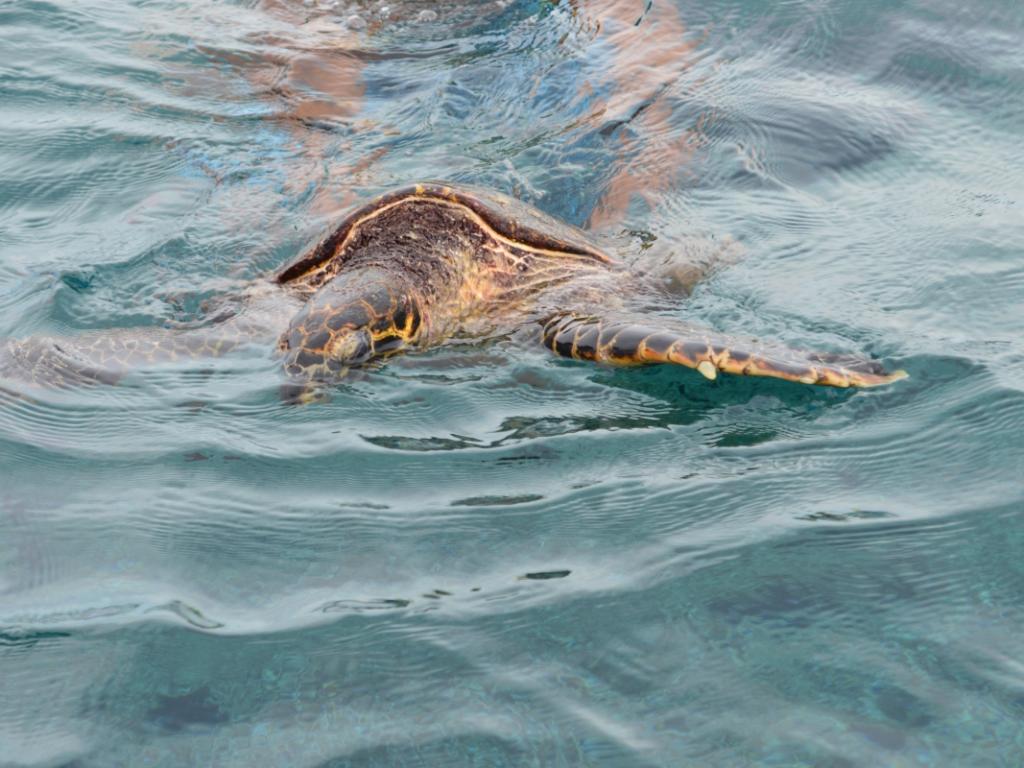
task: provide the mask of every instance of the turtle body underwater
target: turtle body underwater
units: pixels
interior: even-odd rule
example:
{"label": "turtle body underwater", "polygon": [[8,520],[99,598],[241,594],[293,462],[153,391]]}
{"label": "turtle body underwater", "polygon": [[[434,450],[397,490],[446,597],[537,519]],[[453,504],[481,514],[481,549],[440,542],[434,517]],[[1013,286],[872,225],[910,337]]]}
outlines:
{"label": "turtle body underwater", "polygon": [[158,362],[223,355],[240,346],[257,343],[272,345],[280,357],[287,382],[281,391],[289,402],[313,401],[350,370],[399,352],[434,347],[450,339],[518,336],[565,358],[617,365],[668,363],[694,368],[709,380],[721,373],[773,377],[796,382],[837,387],[873,387],[905,377],[904,371],[888,372],[876,362],[853,357],[799,351],[726,336],[650,313],[644,300],[665,286],[658,277],[629,270],[612,258],[582,231],[507,196],[471,188],[426,182],[390,192],[348,214],[327,237],[265,281],[254,282],[236,308],[202,328],[95,331],[74,336],[9,339],[0,346],[0,378],[60,387],[87,382],[113,382],[130,370]]}

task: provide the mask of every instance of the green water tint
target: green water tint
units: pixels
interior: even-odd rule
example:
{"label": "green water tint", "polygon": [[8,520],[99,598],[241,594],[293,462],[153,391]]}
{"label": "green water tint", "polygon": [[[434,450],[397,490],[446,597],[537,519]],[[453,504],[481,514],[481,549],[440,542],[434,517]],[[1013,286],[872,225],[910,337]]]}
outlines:
{"label": "green water tint", "polygon": [[[579,83],[608,67],[609,49],[562,4],[511,3],[490,16],[467,7],[366,30],[359,114],[295,121],[262,64],[301,40],[329,49],[331,18],[302,28],[252,6],[189,2],[140,5],[25,2],[0,7],[0,337],[207,321],[245,282],[280,266],[324,231],[346,202],[419,178],[446,178],[508,191],[573,224],[586,224],[618,169],[648,164],[671,182],[651,200],[635,197],[612,245],[642,267],[665,242],[680,250],[732,236],[746,252],[677,308],[678,319],[804,347],[865,352],[906,366],[912,378],[895,387],[853,393],[663,369],[609,370],[559,360],[509,343],[459,344],[389,363],[339,387],[322,407],[282,406],[276,362],[256,348],[209,363],[143,370],[116,385],[0,397],[0,763],[15,765],[1016,765],[1024,752],[1023,605],[1024,335],[1021,196],[1024,75],[1020,5],[677,3],[695,49],[691,66],[667,88],[670,122],[660,131],[577,122],[606,91],[580,96]],[[667,148],[696,129],[694,149],[684,162]],[[337,23],[373,8],[355,3]]]}

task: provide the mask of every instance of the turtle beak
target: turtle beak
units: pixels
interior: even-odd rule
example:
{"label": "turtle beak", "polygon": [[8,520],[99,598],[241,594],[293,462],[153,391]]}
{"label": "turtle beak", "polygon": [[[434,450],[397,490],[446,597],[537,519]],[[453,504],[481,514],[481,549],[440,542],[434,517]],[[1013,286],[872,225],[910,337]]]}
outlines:
{"label": "turtle beak", "polygon": [[328,396],[321,385],[304,382],[288,382],[279,388],[280,400],[287,405],[310,405],[316,403],[323,403],[328,401]]}

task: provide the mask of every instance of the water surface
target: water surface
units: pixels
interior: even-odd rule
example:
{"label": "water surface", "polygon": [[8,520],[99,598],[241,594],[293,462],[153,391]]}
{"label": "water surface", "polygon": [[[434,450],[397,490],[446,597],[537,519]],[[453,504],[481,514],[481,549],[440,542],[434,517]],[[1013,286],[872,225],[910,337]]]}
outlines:
{"label": "water surface", "polygon": [[1024,753],[1024,309],[1024,7],[1016,2],[736,1],[613,4],[554,2],[345,4],[19,0],[0,7],[0,337],[207,321],[216,301],[291,258],[355,203],[411,179],[442,178],[494,187],[598,233],[617,254],[643,264],[667,252],[703,254],[732,237],[743,252],[676,309],[679,319],[801,346],[871,355],[912,374],[894,387],[852,392],[723,377],[712,384],[690,370],[593,368],[508,344],[461,344],[391,363],[338,388],[329,403],[300,409],[280,403],[278,370],[267,350],[137,372],[118,386],[4,394],[0,414],[0,764],[16,766],[680,765],[1018,765]]}

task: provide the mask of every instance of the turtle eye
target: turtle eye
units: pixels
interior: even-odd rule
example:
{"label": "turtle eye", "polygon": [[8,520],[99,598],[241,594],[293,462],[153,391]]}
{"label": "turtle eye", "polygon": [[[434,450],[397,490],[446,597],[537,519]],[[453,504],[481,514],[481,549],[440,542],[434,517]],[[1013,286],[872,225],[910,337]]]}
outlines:
{"label": "turtle eye", "polygon": [[325,346],[325,356],[328,360],[335,361],[347,365],[357,365],[366,361],[373,355],[373,343],[372,338],[368,330],[364,328],[343,329],[335,333]]}

